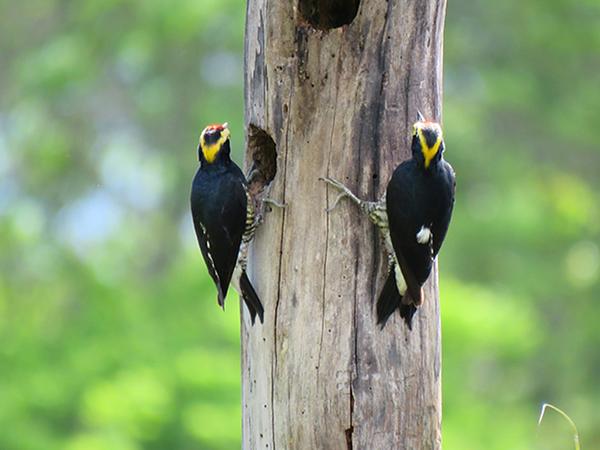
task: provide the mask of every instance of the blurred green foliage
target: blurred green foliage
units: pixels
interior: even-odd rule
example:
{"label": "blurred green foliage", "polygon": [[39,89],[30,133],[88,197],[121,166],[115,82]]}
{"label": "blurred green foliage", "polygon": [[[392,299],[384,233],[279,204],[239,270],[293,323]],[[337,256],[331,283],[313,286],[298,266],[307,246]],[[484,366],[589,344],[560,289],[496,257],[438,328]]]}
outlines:
{"label": "blurred green foliage", "polygon": [[[0,450],[47,450],[230,449],[240,447],[239,327],[237,302],[231,298],[225,315],[219,311],[193,236],[187,205],[189,185],[196,163],[195,143],[202,124],[229,120],[239,161],[243,143],[242,68],[244,4],[234,0],[120,1],[116,0],[0,2],[0,340]],[[449,2],[445,46],[445,129],[448,157],[458,173],[458,199],[454,222],[440,260],[444,346],[444,440],[446,449],[557,449],[571,446],[570,430],[560,420],[549,416],[538,430],[535,425],[541,404],[547,401],[563,407],[579,425],[584,449],[600,448],[600,281],[599,143],[600,4],[595,0],[541,0],[493,2],[457,0]]]}

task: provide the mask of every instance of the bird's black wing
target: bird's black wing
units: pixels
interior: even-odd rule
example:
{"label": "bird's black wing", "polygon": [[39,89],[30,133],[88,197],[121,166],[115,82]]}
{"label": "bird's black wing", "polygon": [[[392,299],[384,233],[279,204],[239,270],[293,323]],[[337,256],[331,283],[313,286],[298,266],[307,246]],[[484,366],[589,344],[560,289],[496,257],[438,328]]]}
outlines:
{"label": "bird's black wing", "polygon": [[237,260],[245,224],[247,199],[243,185],[240,180],[232,176],[227,176],[220,185],[221,191],[219,197],[222,201],[219,208],[215,208],[213,217],[207,218],[208,224],[209,240],[212,256],[220,281],[221,289],[225,298]]}
{"label": "bird's black wing", "polygon": [[245,224],[247,199],[243,181],[238,175],[237,171],[228,171],[217,176],[211,178],[211,174],[206,175],[206,179],[195,180],[192,192],[192,212],[197,235],[201,250],[212,278],[217,283],[219,304],[223,306],[234,269],[236,264]]}
{"label": "bird's black wing", "polygon": [[386,197],[386,206],[392,243],[396,256],[407,285],[407,292],[414,303],[418,305],[422,302],[421,288],[431,272],[432,264],[432,246],[419,244],[416,239],[416,234],[426,222],[426,211],[427,197],[418,168],[413,160],[408,160],[403,163],[395,170],[388,186]]}
{"label": "bird's black wing", "polygon": [[218,303],[222,308],[224,305],[224,300],[225,296],[222,291],[220,279],[209,251],[210,244],[209,244],[207,235],[204,228],[201,224],[200,220],[193,215],[194,226],[200,248],[209,273],[217,288],[218,292]]}
{"label": "bird's black wing", "polygon": [[446,235],[450,222],[455,199],[455,190],[456,184],[454,171],[450,164],[443,160],[439,163],[441,164],[440,187],[438,197],[440,201],[439,208],[439,212],[432,224],[433,241],[432,245],[433,257],[437,256]]}

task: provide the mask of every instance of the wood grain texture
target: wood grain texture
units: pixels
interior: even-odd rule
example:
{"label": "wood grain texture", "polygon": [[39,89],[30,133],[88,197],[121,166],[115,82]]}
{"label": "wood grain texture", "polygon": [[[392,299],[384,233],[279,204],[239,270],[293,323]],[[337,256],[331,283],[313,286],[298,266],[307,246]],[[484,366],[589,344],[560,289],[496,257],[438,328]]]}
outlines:
{"label": "wood grain texture", "polygon": [[419,108],[426,117],[440,121],[442,62],[442,39],[445,0],[362,0],[352,24],[329,30],[314,29],[302,16],[297,1],[248,0],[245,57],[245,123],[266,131],[277,145],[277,171],[269,196],[287,204],[287,209],[273,211],[259,230],[250,254],[250,277],[265,306],[265,324],[251,326],[245,310],[242,325],[243,449],[441,449],[440,324],[436,269],[426,285],[424,305],[416,315],[412,332],[396,313],[382,332],[376,325],[374,302],[382,286],[387,262],[376,228],[350,202],[341,200],[339,207],[329,214],[325,211],[338,195],[317,179],[324,175],[343,181],[361,197],[370,200],[381,198],[394,167],[409,156],[410,134]]}

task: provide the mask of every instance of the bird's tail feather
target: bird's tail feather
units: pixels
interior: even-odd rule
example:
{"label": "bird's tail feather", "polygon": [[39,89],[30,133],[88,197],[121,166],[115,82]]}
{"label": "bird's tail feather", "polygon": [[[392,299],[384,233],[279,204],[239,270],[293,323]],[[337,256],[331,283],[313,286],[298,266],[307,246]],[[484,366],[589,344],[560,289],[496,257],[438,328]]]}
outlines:
{"label": "bird's tail feather", "polygon": [[240,278],[239,284],[240,284],[241,295],[249,311],[251,316],[252,324],[254,324],[257,314],[261,323],[263,323],[264,313],[264,309],[258,296],[252,285],[249,280],[245,271],[242,271]]}
{"label": "bird's tail feather", "polygon": [[217,299],[218,305],[223,309],[221,310],[225,310],[225,306],[226,290],[225,293],[224,293],[219,283],[216,283],[217,291]]}
{"label": "bird's tail feather", "polygon": [[402,298],[398,290],[396,283],[394,271],[390,270],[383,288],[378,299],[376,308],[377,310],[377,322],[383,328],[389,318],[394,312],[398,308],[400,307]]}
{"label": "bird's tail feather", "polygon": [[412,330],[412,321],[413,317],[417,310],[417,307],[412,303],[407,304],[401,303],[400,308],[400,314],[407,324],[410,330]]}
{"label": "bird's tail feather", "polygon": [[377,302],[377,323],[383,328],[391,315],[398,309],[400,310],[400,314],[407,324],[412,331],[412,318],[417,308],[412,304],[404,304],[402,295],[399,293],[396,282],[395,276],[395,272],[393,269],[389,271],[388,276]]}

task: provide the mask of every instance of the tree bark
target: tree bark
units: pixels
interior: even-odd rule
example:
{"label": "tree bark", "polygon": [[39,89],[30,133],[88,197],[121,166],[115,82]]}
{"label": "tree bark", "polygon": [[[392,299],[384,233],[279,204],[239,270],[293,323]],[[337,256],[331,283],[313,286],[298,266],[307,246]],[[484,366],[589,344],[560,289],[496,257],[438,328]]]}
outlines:
{"label": "tree bark", "polygon": [[248,128],[246,163],[261,167],[271,151],[277,165],[269,196],[287,204],[286,209],[270,212],[257,234],[250,256],[250,277],[265,307],[265,323],[251,326],[245,310],[242,328],[243,449],[437,449],[441,448],[440,323],[436,268],[426,285],[424,305],[416,313],[412,332],[396,312],[382,331],[376,324],[374,304],[385,280],[387,261],[377,228],[351,202],[342,200],[334,211],[326,213],[338,194],[317,178],[327,176],[343,181],[362,199],[381,199],[394,168],[408,156],[412,125],[419,109],[428,119],[441,121],[442,41],[445,0],[367,0],[346,2],[349,9],[339,12],[340,0],[248,0],[245,57],[245,121]]}

